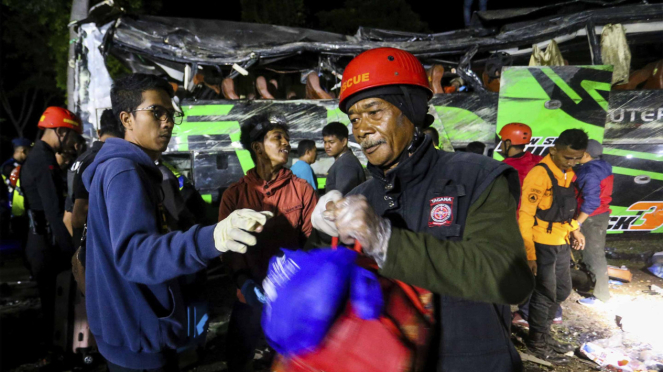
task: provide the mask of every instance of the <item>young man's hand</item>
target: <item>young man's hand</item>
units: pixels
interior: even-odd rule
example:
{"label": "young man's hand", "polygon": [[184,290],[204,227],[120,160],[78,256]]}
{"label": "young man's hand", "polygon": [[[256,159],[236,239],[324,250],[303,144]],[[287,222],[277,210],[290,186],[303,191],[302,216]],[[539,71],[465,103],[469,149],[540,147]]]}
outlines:
{"label": "young man's hand", "polygon": [[538,268],[536,260],[528,260],[528,265],[532,272],[535,277],[537,274],[537,268]]}
{"label": "young man's hand", "polygon": [[334,208],[336,202],[342,199],[343,195],[337,190],[333,190],[328,192],[320,198],[311,216],[311,221],[312,225],[315,229],[333,237],[339,237],[338,230],[334,222],[329,220],[324,217],[324,212],[331,210]]}
{"label": "young man's hand", "polygon": [[578,230],[575,230],[570,233],[571,237],[570,241],[571,243],[571,247],[576,250],[584,250],[585,244],[585,239],[584,235],[580,232],[580,229],[576,229]]}

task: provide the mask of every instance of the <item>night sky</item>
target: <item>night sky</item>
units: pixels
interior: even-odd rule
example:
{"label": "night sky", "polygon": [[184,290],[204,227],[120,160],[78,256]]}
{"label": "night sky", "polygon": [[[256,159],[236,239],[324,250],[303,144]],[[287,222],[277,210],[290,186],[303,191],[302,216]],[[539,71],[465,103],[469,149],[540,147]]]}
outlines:
{"label": "night sky", "polygon": [[[427,23],[429,28],[433,32],[441,32],[463,28],[463,0],[447,1],[411,0],[408,1],[414,12],[418,13],[423,21]],[[185,8],[182,1],[164,0],[162,8],[158,13],[162,16],[190,18],[214,19],[241,21],[241,6],[239,0],[230,0],[219,2],[222,6],[222,11],[202,11],[210,8],[208,0],[187,0]],[[330,10],[343,7],[344,0],[325,1],[315,0],[305,0],[305,6],[308,20],[315,22],[317,12]],[[535,5],[532,1],[520,0],[500,1],[488,1],[488,10],[494,9],[517,8],[548,5],[561,2],[552,0],[537,0]]]}

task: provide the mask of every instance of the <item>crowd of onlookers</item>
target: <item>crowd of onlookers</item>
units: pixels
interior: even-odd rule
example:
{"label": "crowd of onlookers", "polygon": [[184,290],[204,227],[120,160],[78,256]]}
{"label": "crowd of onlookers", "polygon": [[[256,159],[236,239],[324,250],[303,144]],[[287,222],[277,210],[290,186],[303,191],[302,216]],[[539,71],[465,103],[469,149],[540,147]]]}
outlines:
{"label": "crowd of onlookers", "polygon": [[[181,321],[189,293],[204,285],[198,274],[219,256],[230,271],[237,295],[228,326],[226,358],[230,371],[250,370],[255,350],[262,337],[261,318],[266,297],[262,285],[271,258],[282,248],[302,249],[306,246],[328,246],[330,236],[361,244],[364,253],[375,260],[382,275],[431,290],[430,305],[443,314],[432,342],[441,349],[434,362],[451,369],[472,363],[504,370],[518,369],[520,360],[505,334],[511,324],[529,327],[528,348],[539,357],[560,364],[573,346],[556,341],[550,334],[551,325],[562,318],[560,303],[571,293],[570,250],[582,251],[585,264],[597,279],[593,295],[583,302],[588,305],[609,299],[604,248],[612,186],[611,166],[601,159],[602,146],[578,129],[563,131],[544,158],[526,151],[532,137],[531,126],[512,122],[499,130],[501,163],[487,158],[485,143],[471,142],[462,154],[439,151],[439,137],[427,118],[427,102],[432,95],[422,66],[416,77],[369,87],[356,84],[340,96],[340,109],[350,117],[352,133],[369,161],[364,167],[348,146],[349,126],[333,121],[321,129],[325,153],[335,161],[326,174],[324,197],[312,165],[318,157],[314,140],[299,141],[296,162],[288,169],[291,150],[288,120],[277,112],[254,116],[241,123],[240,145],[250,152],[254,167],[222,194],[216,223],[205,220],[205,203],[186,177],[162,158],[175,126],[182,122],[183,114],[173,104],[173,86],[154,75],[135,74],[116,80],[111,90],[112,108],[102,114],[97,139],[85,150],[81,119],[66,109],[49,106],[38,124],[43,133],[34,145],[20,138],[14,141],[14,156],[2,165],[5,206],[11,215],[11,229],[24,243],[25,261],[38,287],[46,326],[43,334],[49,339],[53,326],[56,275],[72,267],[87,304],[87,317],[98,348],[112,371],[171,369],[183,331]],[[365,58],[408,59],[410,54],[386,47],[357,56],[345,73],[369,71],[376,82],[383,73]],[[468,346],[480,354],[471,361],[463,356]],[[519,311],[512,315],[506,303],[520,303]]]}

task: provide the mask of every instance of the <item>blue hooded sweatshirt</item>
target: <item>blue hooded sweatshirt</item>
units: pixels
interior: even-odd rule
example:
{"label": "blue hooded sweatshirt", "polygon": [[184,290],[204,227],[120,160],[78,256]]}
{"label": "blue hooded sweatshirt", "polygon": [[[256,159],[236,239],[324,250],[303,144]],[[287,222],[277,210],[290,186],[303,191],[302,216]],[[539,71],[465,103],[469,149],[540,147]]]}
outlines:
{"label": "blue hooded sweatshirt", "polygon": [[577,181],[577,186],[580,193],[579,197],[580,211],[586,213],[591,216],[594,216],[611,211],[609,206],[612,200],[614,178],[611,164],[604,160],[600,159],[594,159],[580,166],[576,171]]}
{"label": "blue hooded sweatshirt", "polygon": [[89,193],[89,203],[86,260],[86,304],[90,328],[95,337],[100,353],[113,364],[132,369],[157,369],[165,364],[163,349],[176,349],[185,338],[186,328],[185,309],[177,277],[197,272],[206,267],[208,261],[221,255],[214,245],[213,231],[215,226],[202,227],[197,225],[185,232],[165,232],[160,212],[162,173],[147,154],[137,146],[122,139],[107,139],[93,162],[84,172],[83,181]]}

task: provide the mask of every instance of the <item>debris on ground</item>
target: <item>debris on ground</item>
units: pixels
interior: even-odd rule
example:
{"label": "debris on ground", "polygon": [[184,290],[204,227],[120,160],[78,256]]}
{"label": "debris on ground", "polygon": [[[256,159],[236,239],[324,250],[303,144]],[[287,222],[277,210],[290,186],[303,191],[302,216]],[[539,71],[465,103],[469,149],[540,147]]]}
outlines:
{"label": "debris on ground", "polygon": [[632,280],[632,274],[630,270],[626,266],[622,265],[621,267],[611,266],[613,265],[608,265],[608,275],[610,279],[617,280],[628,283]]}
{"label": "debris on ground", "polygon": [[602,367],[610,371],[639,372],[646,372],[652,370],[659,371],[659,367],[663,367],[663,354],[658,355],[650,349],[650,345],[633,345],[624,340],[622,333],[617,333],[610,338],[597,340],[585,343],[579,348],[579,354],[593,361]]}
{"label": "debris on ground", "polygon": [[538,358],[530,354],[519,352],[521,358],[524,362],[527,361],[532,362],[549,367],[554,367],[551,363]]}
{"label": "debris on ground", "polygon": [[652,274],[660,278],[663,278],[663,263],[656,263],[651,266],[648,269]]}

